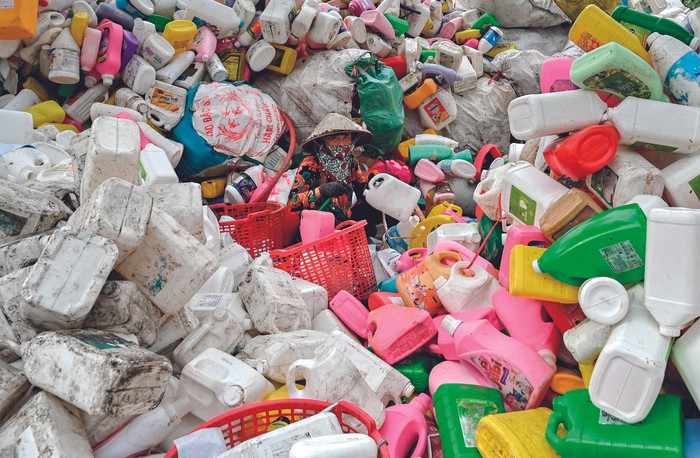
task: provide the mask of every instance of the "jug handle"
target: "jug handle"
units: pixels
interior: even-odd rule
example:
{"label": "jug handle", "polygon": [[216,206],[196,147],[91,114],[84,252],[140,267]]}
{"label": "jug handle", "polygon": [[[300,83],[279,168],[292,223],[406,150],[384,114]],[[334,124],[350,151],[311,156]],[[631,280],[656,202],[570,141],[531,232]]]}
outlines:
{"label": "jug handle", "polygon": [[475,178],[477,181],[481,181],[481,172],[482,174],[485,158],[490,155],[495,159],[502,157],[500,152],[497,147],[493,144],[485,144],[480,150],[474,160],[474,165],[476,169],[476,173]]}
{"label": "jug handle", "polygon": [[545,434],[547,442],[548,442],[556,449],[562,447],[565,441],[566,435],[562,439],[557,433],[559,426],[562,424],[567,431],[567,436],[572,426],[570,421],[568,418],[564,418],[561,413],[555,411],[550,416]]}
{"label": "jug handle", "polygon": [[467,276],[459,271],[466,270],[471,273],[471,276],[475,278],[476,274],[469,266],[470,262],[466,261],[459,261],[452,265],[450,274],[450,278],[455,277],[458,275],[463,276]]}

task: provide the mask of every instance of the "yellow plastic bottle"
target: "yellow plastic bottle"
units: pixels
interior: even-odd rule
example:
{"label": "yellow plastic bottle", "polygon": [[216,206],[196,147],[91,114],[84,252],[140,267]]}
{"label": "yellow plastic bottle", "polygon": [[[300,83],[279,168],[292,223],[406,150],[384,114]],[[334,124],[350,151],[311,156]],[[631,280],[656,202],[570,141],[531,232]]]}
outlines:
{"label": "yellow plastic bottle", "polygon": [[273,43],[272,45],[276,51],[272,63],[266,67],[266,69],[280,74],[289,75],[293,69],[297,59],[297,53],[295,49],[282,45]]}
{"label": "yellow plastic bottle", "polygon": [[72,16],[71,27],[71,35],[74,40],[79,47],[82,47],[84,36],[85,29],[88,27],[89,17],[87,12],[83,11],[76,13]]}
{"label": "yellow plastic bottle", "polygon": [[536,409],[488,415],[481,418],[478,424],[475,437],[477,448],[483,458],[501,458],[505,457],[514,458],[555,458],[559,456],[554,449],[550,446],[545,437],[545,432],[552,410],[542,407]]}
{"label": "yellow plastic bottle", "polygon": [[33,118],[33,127],[36,128],[45,123],[62,123],[66,115],[62,107],[56,102],[52,100],[40,103],[24,111],[31,114]]}
{"label": "yellow plastic bottle", "polygon": [[27,78],[23,84],[23,88],[29,89],[33,91],[42,102],[52,100],[52,96],[41,83],[31,76]]}
{"label": "yellow plastic bottle", "polygon": [[163,37],[174,47],[176,55],[177,54],[190,50],[194,36],[197,31],[197,26],[191,20],[176,20],[167,23],[163,32]]}
{"label": "yellow plastic bottle", "polygon": [[462,45],[466,43],[470,39],[477,39],[477,40],[481,38],[481,34],[480,30],[474,29],[470,29],[468,30],[460,31],[455,34],[455,40],[457,44]]}
{"label": "yellow plastic bottle", "polygon": [[2,0],[0,3],[0,40],[9,40],[26,39],[32,37],[36,30],[37,24],[38,0]]}
{"label": "yellow plastic bottle", "polygon": [[651,59],[649,54],[633,34],[596,5],[591,4],[586,7],[576,20],[570,29],[569,36],[570,40],[587,52],[611,42],[615,42],[627,48],[642,58],[650,65],[652,65]]}
{"label": "yellow plastic bottle", "polygon": [[441,215],[448,209],[454,211],[457,215],[462,216],[463,212],[461,208],[457,205],[448,201],[444,201],[434,206],[429,213],[427,217],[428,218],[435,216]]}
{"label": "yellow plastic bottle", "polygon": [[204,181],[201,184],[201,193],[203,198],[209,199],[218,197],[224,194],[227,181],[227,178],[223,177],[224,178],[216,178]]}
{"label": "yellow plastic bottle", "polygon": [[547,274],[540,274],[534,271],[532,263],[541,257],[545,249],[523,245],[517,245],[511,250],[510,259],[509,292],[514,296],[570,304],[578,302],[578,293],[579,287],[564,283]]}

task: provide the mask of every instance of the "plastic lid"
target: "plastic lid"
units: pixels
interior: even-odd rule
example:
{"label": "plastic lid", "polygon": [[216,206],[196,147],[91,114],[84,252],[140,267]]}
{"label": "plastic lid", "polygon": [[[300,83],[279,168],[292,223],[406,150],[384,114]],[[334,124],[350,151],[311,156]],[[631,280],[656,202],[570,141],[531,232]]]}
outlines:
{"label": "plastic lid", "polygon": [[580,288],[578,297],[581,308],[585,315],[591,320],[601,324],[612,325],[618,323],[627,314],[629,307],[629,297],[624,287],[620,283],[613,279],[605,277],[600,277],[587,280]]}
{"label": "plastic lid", "polygon": [[407,398],[411,397],[414,393],[415,392],[415,388],[413,384],[410,383],[406,385],[401,395]]}
{"label": "plastic lid", "polygon": [[538,261],[539,260],[535,260],[532,262],[532,266],[535,272],[539,274],[541,274],[543,273],[539,266]]}
{"label": "plastic lid", "polygon": [[444,319],[441,324],[442,327],[447,330],[451,337],[453,336],[458,326],[462,324],[462,321],[451,316],[447,315]]}
{"label": "plastic lid", "polygon": [[237,407],[243,403],[244,399],[244,394],[242,389],[238,386],[227,386],[222,394],[221,399],[224,404],[230,407]]}
{"label": "plastic lid", "polygon": [[105,86],[111,86],[113,83],[114,79],[114,75],[109,75],[105,74],[103,75],[102,76],[102,81]]}
{"label": "plastic lid", "polygon": [[665,336],[672,337],[676,337],[680,336],[681,330],[680,328],[668,326],[660,325],[659,328],[660,333]]}
{"label": "plastic lid", "polygon": [[245,318],[243,321],[242,326],[245,331],[247,331],[253,329],[253,324],[252,319],[248,318]]}
{"label": "plastic lid", "polygon": [[662,35],[658,34],[660,33],[654,32],[647,37],[647,44],[650,45],[657,39]]}

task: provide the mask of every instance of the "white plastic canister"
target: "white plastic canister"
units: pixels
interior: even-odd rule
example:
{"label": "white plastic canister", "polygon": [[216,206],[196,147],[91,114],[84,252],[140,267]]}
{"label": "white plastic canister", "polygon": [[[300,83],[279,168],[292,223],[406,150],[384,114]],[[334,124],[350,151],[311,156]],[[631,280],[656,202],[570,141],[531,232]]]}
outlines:
{"label": "white plastic canister", "polygon": [[369,182],[367,188],[364,192],[364,196],[368,204],[374,208],[400,221],[407,221],[413,212],[421,196],[420,190],[413,187],[386,173],[380,173],[373,177]]}
{"label": "white plastic canister", "polygon": [[551,206],[568,191],[566,187],[537,169],[530,163],[522,161],[508,169],[503,179],[501,199],[502,207],[514,221],[514,223],[539,226],[540,219],[547,209]]}

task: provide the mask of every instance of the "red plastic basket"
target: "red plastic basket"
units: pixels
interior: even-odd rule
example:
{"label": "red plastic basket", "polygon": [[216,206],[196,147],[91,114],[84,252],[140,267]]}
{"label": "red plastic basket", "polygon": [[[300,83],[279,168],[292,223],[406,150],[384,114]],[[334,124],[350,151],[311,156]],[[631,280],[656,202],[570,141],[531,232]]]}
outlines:
{"label": "red plastic basket", "polygon": [[363,220],[359,222],[347,221],[337,226],[334,233],[307,244],[302,243],[283,249],[271,251],[270,255],[275,267],[285,271],[296,277],[301,278],[324,287],[327,291],[330,299],[341,290],[346,290],[359,300],[364,301],[368,299],[369,295],[377,289],[377,284],[366,235],[364,229],[367,222]]}
{"label": "red plastic basket", "polygon": [[283,219],[286,208],[283,204],[271,202],[260,202],[235,205],[219,204],[209,206],[219,220],[222,215],[233,217],[235,221],[219,222],[220,233],[229,233],[236,242],[244,247],[254,259],[264,252],[268,252],[283,246]]}
{"label": "red plastic basket", "polygon": [[[223,434],[226,444],[229,449],[240,443],[268,432],[268,427],[277,420],[283,417],[291,423],[301,420],[319,413],[332,405],[328,402],[311,399],[280,399],[260,402],[238,408],[221,415],[203,424],[194,431],[206,428],[219,427]],[[345,433],[365,433],[374,439],[379,446],[378,456],[382,458],[389,458],[388,448],[378,431],[375,422],[365,411],[351,403],[342,400],[329,410],[336,415],[342,428]],[[352,418],[364,425],[365,431],[360,431],[350,426]],[[165,458],[178,458],[177,448],[173,447],[166,453]]]}

